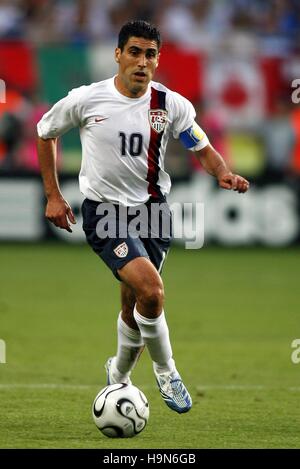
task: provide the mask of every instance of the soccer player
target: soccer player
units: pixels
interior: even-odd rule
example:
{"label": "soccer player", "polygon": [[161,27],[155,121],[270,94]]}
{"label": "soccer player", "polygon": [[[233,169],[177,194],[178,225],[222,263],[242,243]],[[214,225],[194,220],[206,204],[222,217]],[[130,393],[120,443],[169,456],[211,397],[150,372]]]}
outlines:
{"label": "soccer player", "polygon": [[[114,58],[118,64],[118,74],[112,78],[75,89],[53,106],[38,123],[38,151],[45,192],[47,198],[46,217],[58,227],[71,232],[71,224],[76,223],[72,209],[61,193],[56,168],[56,144],[59,137],[73,127],[79,127],[82,147],[82,163],[79,177],[80,189],[85,197],[82,207],[83,227],[88,243],[110,268],[121,284],[121,311],[117,320],[118,344],[116,356],[109,358],[105,366],[108,384],[121,383],[130,383],[130,375],[142,350],[146,346],[152,359],[154,372],[162,398],[171,409],[181,413],[186,412],[192,407],[192,400],[175,366],[164,309],[164,288],[160,273],[170,245],[171,233],[162,233],[160,228],[152,230],[151,217],[146,233],[135,236],[129,230],[124,234],[124,219],[120,215],[125,208],[128,216],[127,223],[132,219],[132,208],[144,207],[143,213],[151,214],[154,204],[164,207],[159,212],[160,222],[170,221],[170,211],[166,203],[166,197],[170,189],[170,179],[164,168],[164,157],[170,133],[180,139],[184,147],[194,152],[207,172],[216,177],[221,188],[235,190],[242,194],[248,190],[249,184],[247,180],[231,172],[221,156],[213,148],[204,132],[195,121],[195,110],[187,99],[152,80],[159,61],[161,42],[159,31],[147,22],[134,21],[125,24],[121,29]],[[108,226],[112,220],[118,230],[111,236],[98,226],[105,219]]]}

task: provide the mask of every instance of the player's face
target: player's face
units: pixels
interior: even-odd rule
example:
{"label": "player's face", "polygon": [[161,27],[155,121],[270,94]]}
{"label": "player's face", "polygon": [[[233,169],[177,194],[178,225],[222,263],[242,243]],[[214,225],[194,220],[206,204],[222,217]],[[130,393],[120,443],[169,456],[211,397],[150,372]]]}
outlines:
{"label": "player's face", "polygon": [[130,37],[122,52],[118,47],[115,52],[115,58],[120,67],[116,79],[116,86],[119,91],[126,96],[131,97],[138,97],[143,95],[146,91],[149,83],[152,79],[158,65],[159,55],[157,44],[155,40],[150,40],[138,37]]}

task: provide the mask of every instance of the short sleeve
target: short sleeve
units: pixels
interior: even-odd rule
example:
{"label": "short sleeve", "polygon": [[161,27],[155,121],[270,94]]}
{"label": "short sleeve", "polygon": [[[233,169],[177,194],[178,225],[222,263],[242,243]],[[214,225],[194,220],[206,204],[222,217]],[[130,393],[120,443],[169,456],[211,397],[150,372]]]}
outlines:
{"label": "short sleeve", "polygon": [[62,135],[72,128],[80,126],[81,121],[80,112],[80,108],[79,104],[83,86],[70,91],[68,95],[56,103],[42,118],[37,125],[38,136],[44,139],[60,137]]}
{"label": "short sleeve", "polygon": [[173,121],[172,130],[174,138],[178,139],[181,133],[193,125],[194,120],[196,116],[196,113],[194,108],[190,101],[185,98],[179,94],[175,92],[172,93],[173,109]]}

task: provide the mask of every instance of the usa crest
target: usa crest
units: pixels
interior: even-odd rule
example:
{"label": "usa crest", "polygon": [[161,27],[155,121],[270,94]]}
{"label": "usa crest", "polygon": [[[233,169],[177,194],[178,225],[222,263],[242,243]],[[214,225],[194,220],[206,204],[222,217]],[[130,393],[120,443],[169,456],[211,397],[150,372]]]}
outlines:
{"label": "usa crest", "polygon": [[152,110],[149,110],[149,121],[151,126],[155,132],[160,133],[163,131],[167,122],[167,111],[160,109],[156,109]]}
{"label": "usa crest", "polygon": [[128,247],[126,243],[124,242],[123,242],[114,249],[114,253],[120,258],[125,258],[127,256],[128,252]]}

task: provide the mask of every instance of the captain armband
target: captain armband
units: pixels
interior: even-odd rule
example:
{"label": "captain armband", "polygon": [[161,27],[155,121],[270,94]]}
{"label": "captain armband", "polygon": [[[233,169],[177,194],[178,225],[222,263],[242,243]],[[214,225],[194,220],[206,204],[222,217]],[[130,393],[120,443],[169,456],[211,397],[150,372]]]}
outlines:
{"label": "captain armband", "polygon": [[190,150],[195,151],[199,150],[205,147],[209,142],[209,141],[205,133],[195,121],[192,126],[183,132],[179,135],[180,140],[185,147],[186,148]]}

